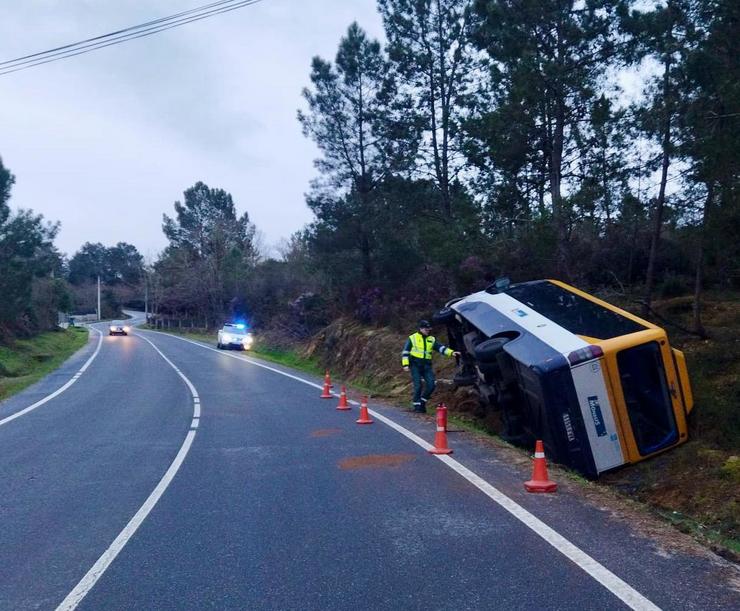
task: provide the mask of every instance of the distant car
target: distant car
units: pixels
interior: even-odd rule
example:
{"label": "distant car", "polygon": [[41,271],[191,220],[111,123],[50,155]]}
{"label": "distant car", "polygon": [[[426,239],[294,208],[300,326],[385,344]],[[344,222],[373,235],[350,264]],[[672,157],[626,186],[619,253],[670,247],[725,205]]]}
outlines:
{"label": "distant car", "polygon": [[109,335],[128,335],[129,331],[130,331],[130,327],[121,322],[113,322],[109,327]]}
{"label": "distant car", "polygon": [[241,323],[226,323],[218,333],[217,347],[220,349],[235,348],[242,350],[247,350],[251,349],[254,339],[253,334],[247,329],[245,324]]}

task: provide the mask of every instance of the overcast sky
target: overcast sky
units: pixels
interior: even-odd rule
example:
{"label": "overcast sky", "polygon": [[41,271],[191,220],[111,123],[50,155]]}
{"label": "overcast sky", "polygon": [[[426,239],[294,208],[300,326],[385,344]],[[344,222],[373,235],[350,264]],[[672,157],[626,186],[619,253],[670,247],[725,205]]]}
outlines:
{"label": "overcast sky", "polygon": [[[239,212],[247,211],[270,245],[280,241],[312,219],[303,196],[316,172],[312,164],[318,150],[302,134],[295,113],[302,104],[301,89],[308,84],[311,57],[334,58],[339,39],[354,19],[375,38],[383,35],[374,0],[264,0],[258,4],[149,37],[0,77],[0,157],[17,178],[10,204],[15,208],[29,208],[63,224],[56,245],[71,256],[86,240],[112,245],[121,240],[134,244],[146,257],[154,257],[166,244],[161,228],[162,213],[172,214],[174,201],[182,198],[182,192],[197,181],[232,192]],[[206,4],[208,0],[0,0],[0,61],[55,47]]]}

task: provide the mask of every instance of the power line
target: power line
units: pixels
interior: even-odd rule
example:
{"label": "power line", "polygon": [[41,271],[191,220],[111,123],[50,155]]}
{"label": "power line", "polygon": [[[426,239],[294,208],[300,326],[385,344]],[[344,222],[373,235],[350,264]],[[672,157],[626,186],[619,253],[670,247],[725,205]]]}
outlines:
{"label": "power line", "polygon": [[263,1],[261,0],[222,0],[140,24],[52,49],[0,62],[0,76],[52,62],[91,52],[103,48],[136,39],[153,35],[163,31],[236,10]]}
{"label": "power line", "polygon": [[256,3],[262,0],[221,0],[221,1],[135,26],[61,47],[0,63],[0,76],[6,74],[82,54],[138,38],[144,37],[223,13],[228,12]]}
{"label": "power line", "polygon": [[167,17],[157,19],[134,26],[132,26],[106,34],[87,39],[74,43],[58,47],[45,51],[24,56],[11,60],[0,62],[0,66],[13,63],[73,47],[86,43],[99,40],[105,38],[159,23],[166,21],[208,8],[218,5],[223,5],[236,0],[221,0],[211,4],[181,12]]}

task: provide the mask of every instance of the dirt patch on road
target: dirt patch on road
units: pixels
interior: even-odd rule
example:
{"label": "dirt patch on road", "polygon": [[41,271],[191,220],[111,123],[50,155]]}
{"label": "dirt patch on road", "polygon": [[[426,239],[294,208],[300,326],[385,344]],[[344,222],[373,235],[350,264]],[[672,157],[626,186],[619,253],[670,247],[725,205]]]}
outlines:
{"label": "dirt patch on road", "polygon": [[333,436],[342,432],[341,429],[335,428],[330,428],[328,429],[320,429],[312,431],[310,435],[312,437],[318,437],[316,438]]}
{"label": "dirt patch on road", "polygon": [[411,454],[384,454],[380,455],[370,455],[351,457],[340,460],[338,464],[340,469],[345,470],[372,468],[393,468],[414,460],[415,456]]}

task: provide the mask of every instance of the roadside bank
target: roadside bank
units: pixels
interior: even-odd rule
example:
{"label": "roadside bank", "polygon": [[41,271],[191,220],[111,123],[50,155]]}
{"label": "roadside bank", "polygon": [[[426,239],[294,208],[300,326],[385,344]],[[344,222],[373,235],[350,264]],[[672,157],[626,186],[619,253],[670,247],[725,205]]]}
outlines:
{"label": "roadside bank", "polygon": [[87,342],[89,331],[85,328],[71,327],[42,333],[32,338],[15,340],[9,345],[0,345],[0,401],[14,395],[52,372]]}

